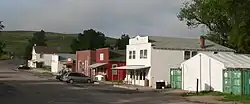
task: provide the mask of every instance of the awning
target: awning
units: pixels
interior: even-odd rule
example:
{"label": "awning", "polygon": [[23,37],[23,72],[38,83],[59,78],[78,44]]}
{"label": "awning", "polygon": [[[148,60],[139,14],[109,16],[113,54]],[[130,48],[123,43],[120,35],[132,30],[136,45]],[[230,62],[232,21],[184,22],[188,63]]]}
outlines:
{"label": "awning", "polygon": [[151,66],[139,65],[127,65],[125,66],[117,67],[113,68],[111,68],[115,70],[120,69],[131,70],[135,70],[148,68]]}
{"label": "awning", "polygon": [[89,68],[95,68],[108,64],[106,63],[97,63],[90,65]]}

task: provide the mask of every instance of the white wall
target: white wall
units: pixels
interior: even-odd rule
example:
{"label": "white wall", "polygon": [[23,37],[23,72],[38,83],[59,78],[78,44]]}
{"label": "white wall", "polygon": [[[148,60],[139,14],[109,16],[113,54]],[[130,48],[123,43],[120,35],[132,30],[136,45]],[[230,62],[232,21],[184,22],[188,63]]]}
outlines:
{"label": "white wall", "polygon": [[57,73],[59,70],[59,63],[58,59],[59,61],[59,56],[57,55],[52,55],[51,68],[51,72],[53,73]]}
{"label": "white wall", "polygon": [[180,65],[184,60],[184,51],[174,50],[166,50],[152,49],[152,69],[151,73],[153,78],[152,78],[153,80],[152,85],[153,83],[153,87],[155,87],[156,81],[161,80],[165,80],[169,85],[170,81],[170,68],[178,68]]}
{"label": "white wall", "polygon": [[36,56],[36,60],[39,62],[44,62],[44,65],[47,66],[51,66],[51,62],[52,56],[54,54],[44,54],[43,58],[41,58],[39,53],[37,53]]}
{"label": "white wall", "polygon": [[[205,90],[209,90],[211,85],[211,89],[215,91],[223,91],[223,85],[222,87],[223,81],[222,74],[222,70],[224,67],[224,65],[218,61],[211,58],[206,55],[202,54],[198,54],[192,58],[182,63],[181,67],[182,69],[182,89],[192,91],[196,91],[196,80],[199,79],[198,84],[199,85],[198,90],[201,91]],[[210,76],[211,74],[211,78]]]}
{"label": "white wall", "polygon": [[[151,66],[151,43],[148,43],[148,37],[142,37],[138,36],[134,38],[129,40],[129,45],[126,46],[126,65],[140,65]],[[147,51],[147,58],[144,58],[140,59],[140,50],[144,50],[146,49]],[[135,59],[129,59],[129,51],[134,51],[136,52]],[[151,69],[146,69],[144,70],[148,71],[146,76],[146,79],[149,79],[150,82],[151,76],[150,78],[151,74]],[[140,85],[144,85],[144,81],[138,81],[140,80],[136,81],[136,83]],[[127,75],[129,76],[125,76],[129,78],[124,78],[127,79],[132,80],[130,79],[130,75]],[[150,83],[149,86],[151,86]],[[133,81],[132,83],[134,83]]]}

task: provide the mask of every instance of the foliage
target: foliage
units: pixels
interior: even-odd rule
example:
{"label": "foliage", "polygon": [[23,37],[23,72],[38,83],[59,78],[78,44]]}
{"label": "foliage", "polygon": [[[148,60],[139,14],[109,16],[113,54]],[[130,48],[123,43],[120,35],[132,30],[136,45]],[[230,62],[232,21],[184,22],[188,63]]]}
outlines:
{"label": "foliage", "polygon": [[[2,41],[6,42],[7,46],[4,50],[7,52],[12,52],[16,55],[14,56],[23,56],[25,53],[25,48],[28,44],[28,40],[30,40],[31,39],[33,35],[36,31],[3,31],[0,33],[2,36],[0,39],[0,41]],[[48,46],[56,47],[60,47],[60,52],[65,53],[67,53],[72,52],[70,47],[72,42],[77,36],[77,34],[66,34],[60,33],[46,32],[47,42],[46,42]],[[115,38],[106,37],[106,44],[115,44],[116,40]]]}
{"label": "foliage", "polygon": [[119,50],[125,50],[126,49],[126,45],[130,44],[129,43],[129,39],[130,39],[129,35],[124,34],[120,36],[122,37],[121,38],[117,40],[116,45],[117,46]]}
{"label": "foliage", "polygon": [[218,36],[217,42],[219,38],[219,43],[223,45],[231,47],[235,49],[239,52],[246,53],[250,51],[248,44],[250,42],[249,38],[250,39],[249,35],[250,31],[248,30],[250,23],[250,1],[248,0],[192,0],[190,1],[185,2],[179,13],[177,17],[182,21],[185,21],[187,25],[191,28],[194,28],[201,25],[205,25],[209,30],[210,31],[208,36],[206,36],[212,38],[210,37],[216,36],[215,40]]}
{"label": "foliage", "polygon": [[4,29],[2,28],[6,28],[5,27],[2,23],[2,21],[0,21],[0,31]]}
{"label": "foliage", "polygon": [[31,60],[32,50],[35,43],[37,47],[38,46],[47,46],[46,40],[47,41],[45,32],[42,30],[39,32],[35,32],[33,35],[32,39],[28,40],[29,43],[28,44],[26,47],[25,53],[24,57],[25,55],[25,59],[29,60],[30,58]]}
{"label": "foliage", "polygon": [[84,30],[82,35],[82,33],[78,34],[78,37],[72,41],[71,48],[73,52],[74,53],[79,50],[91,50],[105,47],[105,41],[106,39],[104,34],[100,32],[96,31],[92,29],[88,29],[90,30]]}
{"label": "foliage", "polygon": [[[1,41],[0,42],[0,58],[5,54],[4,50],[6,47],[6,43]],[[5,27],[2,23],[2,21],[0,21],[0,33],[2,29],[3,31],[4,26]]]}

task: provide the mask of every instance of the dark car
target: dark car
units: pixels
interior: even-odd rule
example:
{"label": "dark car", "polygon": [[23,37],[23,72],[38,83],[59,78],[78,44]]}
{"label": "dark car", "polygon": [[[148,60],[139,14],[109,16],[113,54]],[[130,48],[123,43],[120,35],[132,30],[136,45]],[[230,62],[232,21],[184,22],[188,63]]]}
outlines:
{"label": "dark car", "polygon": [[65,74],[63,77],[63,81],[67,82],[68,83],[80,82],[81,84],[81,82],[84,83],[92,83],[93,82],[92,78],[85,75],[81,73],[72,72]]}
{"label": "dark car", "polygon": [[31,68],[25,65],[20,65],[16,68],[19,69],[27,70],[31,69]]}

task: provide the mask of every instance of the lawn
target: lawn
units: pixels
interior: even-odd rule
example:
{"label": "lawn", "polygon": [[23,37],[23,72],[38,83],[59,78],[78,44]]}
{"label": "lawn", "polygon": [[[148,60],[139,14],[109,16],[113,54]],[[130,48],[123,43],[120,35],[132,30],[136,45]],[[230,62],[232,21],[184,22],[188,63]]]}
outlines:
{"label": "lawn", "polygon": [[204,91],[199,93],[198,94],[198,95],[195,93],[186,93],[182,95],[185,97],[192,96],[221,96],[223,97],[222,101],[227,101],[225,102],[229,101],[240,102],[244,104],[250,104],[250,96],[248,95],[236,95],[224,93],[218,92],[214,92]]}
{"label": "lawn", "polygon": [[[36,31],[2,31],[0,34],[0,41],[5,41],[7,45],[5,51],[10,52],[15,52],[16,55],[21,56],[24,54],[26,45],[28,44],[28,39],[31,39],[33,34]],[[46,32],[46,33],[48,40],[48,46],[59,47],[61,52],[71,52],[70,44],[73,42],[71,41],[77,37],[77,35],[75,34],[66,34],[58,33]],[[114,44],[116,41],[116,39],[114,38],[107,37],[106,39],[106,43],[109,44]]]}

